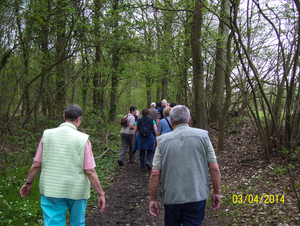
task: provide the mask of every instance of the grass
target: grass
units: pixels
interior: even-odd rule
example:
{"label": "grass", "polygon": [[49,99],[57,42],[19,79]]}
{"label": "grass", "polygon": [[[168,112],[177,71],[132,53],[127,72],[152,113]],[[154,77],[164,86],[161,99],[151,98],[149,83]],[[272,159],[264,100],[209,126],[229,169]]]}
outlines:
{"label": "grass", "polygon": [[[57,127],[61,122],[47,120],[41,117],[39,124],[44,126],[38,133],[33,133],[34,129],[33,123],[28,125],[27,129],[20,129],[16,127],[16,131],[11,132],[15,135],[5,134],[0,138],[2,139],[0,157],[3,165],[0,169],[0,226],[5,225],[26,225],[30,226],[39,225],[43,225],[43,220],[42,211],[40,205],[40,194],[38,190],[39,180],[39,174],[35,179],[30,194],[25,198],[21,198],[19,191],[25,180],[33,160],[33,158],[44,129]],[[104,190],[108,188],[114,177],[117,172],[117,157],[120,144],[119,133],[121,126],[105,122],[97,115],[88,114],[83,116],[83,121],[78,130],[87,133],[92,144],[94,157],[101,156],[106,150],[106,153],[100,158],[95,159],[96,165],[96,169],[99,179]],[[97,206],[97,194],[91,189],[91,196],[88,202],[88,206]]]}

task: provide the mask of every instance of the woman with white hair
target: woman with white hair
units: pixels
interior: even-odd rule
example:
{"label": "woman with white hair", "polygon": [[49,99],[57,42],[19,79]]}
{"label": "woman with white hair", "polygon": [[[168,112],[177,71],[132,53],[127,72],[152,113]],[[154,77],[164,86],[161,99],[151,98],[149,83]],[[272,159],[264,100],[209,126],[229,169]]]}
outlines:
{"label": "woman with white hair", "polygon": [[165,107],[163,111],[164,117],[160,122],[157,129],[157,136],[167,133],[171,132],[173,129],[172,130],[172,125],[170,120],[170,116],[169,115],[172,108],[168,106],[166,107]]}

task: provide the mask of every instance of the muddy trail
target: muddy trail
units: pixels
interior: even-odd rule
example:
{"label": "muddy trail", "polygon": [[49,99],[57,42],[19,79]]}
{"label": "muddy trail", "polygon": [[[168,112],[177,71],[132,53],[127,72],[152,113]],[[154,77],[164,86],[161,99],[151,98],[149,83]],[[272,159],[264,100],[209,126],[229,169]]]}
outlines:
{"label": "muddy trail", "polygon": [[[163,204],[158,194],[158,200],[160,204],[160,214],[158,218],[156,218],[149,214],[148,208],[149,202],[149,188],[150,170],[141,171],[139,167],[139,156],[136,155],[137,162],[133,164],[126,163],[124,167],[120,167],[120,174],[118,175],[109,189],[105,191],[106,197],[106,206],[105,213],[101,214],[99,210],[95,208],[89,211],[91,212],[86,218],[86,226],[108,226],[112,225],[137,226],[157,225],[162,226],[164,225],[164,213]],[[210,209],[211,205],[206,205],[206,217],[202,225],[225,225],[221,222],[219,222],[216,212],[212,212]]]}

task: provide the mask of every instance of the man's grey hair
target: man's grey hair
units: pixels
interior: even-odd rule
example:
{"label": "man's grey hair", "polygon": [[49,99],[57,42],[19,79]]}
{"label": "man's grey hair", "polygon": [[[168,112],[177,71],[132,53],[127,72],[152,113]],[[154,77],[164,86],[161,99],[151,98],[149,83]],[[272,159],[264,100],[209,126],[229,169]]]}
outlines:
{"label": "man's grey hair", "polygon": [[182,105],[176,105],[175,108],[174,106],[170,112],[170,118],[172,119],[173,123],[177,125],[180,124],[185,123],[189,123],[190,115],[190,111],[186,106]]}
{"label": "man's grey hair", "polygon": [[155,108],[156,107],[156,103],[154,102],[152,102],[150,106],[150,107],[154,107]]}

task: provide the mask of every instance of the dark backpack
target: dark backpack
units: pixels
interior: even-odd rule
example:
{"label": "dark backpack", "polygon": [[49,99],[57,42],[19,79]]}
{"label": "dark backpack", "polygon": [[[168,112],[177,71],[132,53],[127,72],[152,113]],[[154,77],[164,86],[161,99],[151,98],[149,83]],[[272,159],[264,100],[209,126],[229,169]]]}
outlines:
{"label": "dark backpack", "polygon": [[163,111],[166,106],[164,106],[157,111],[159,111],[161,115],[161,119],[165,118],[164,117]]}
{"label": "dark backpack", "polygon": [[127,119],[128,115],[125,116],[125,117],[121,119],[121,126],[126,127],[127,125]]}
{"label": "dark backpack", "polygon": [[138,127],[139,133],[141,137],[147,137],[151,135],[152,132],[153,134],[153,120],[151,118],[144,116],[144,117],[138,120]]}

